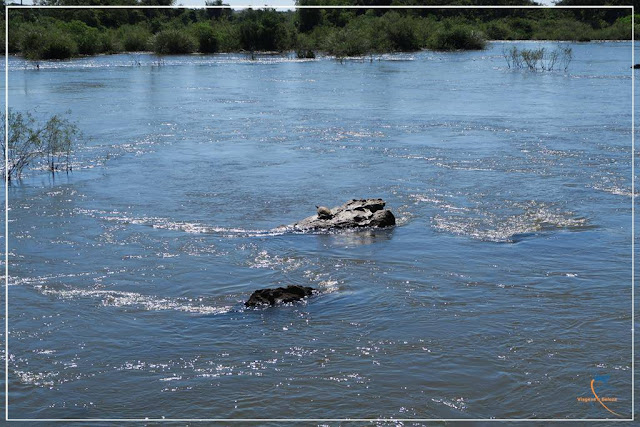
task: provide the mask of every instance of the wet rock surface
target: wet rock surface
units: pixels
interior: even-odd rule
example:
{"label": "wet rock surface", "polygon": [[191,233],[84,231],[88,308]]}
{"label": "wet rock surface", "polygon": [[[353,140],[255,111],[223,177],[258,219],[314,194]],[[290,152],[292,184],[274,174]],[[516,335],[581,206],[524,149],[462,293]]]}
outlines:
{"label": "wet rock surface", "polygon": [[295,302],[310,296],[316,291],[314,288],[297,285],[291,285],[286,287],[268,288],[256,290],[245,303],[245,307],[252,307],[268,305],[274,305]]}
{"label": "wet rock surface", "polygon": [[352,200],[340,206],[330,209],[323,207],[318,208],[318,214],[304,219],[294,224],[293,228],[299,230],[328,229],[338,229],[368,227],[385,227],[394,226],[396,223],[395,217],[391,211],[385,208],[386,203],[381,199],[352,199]]}

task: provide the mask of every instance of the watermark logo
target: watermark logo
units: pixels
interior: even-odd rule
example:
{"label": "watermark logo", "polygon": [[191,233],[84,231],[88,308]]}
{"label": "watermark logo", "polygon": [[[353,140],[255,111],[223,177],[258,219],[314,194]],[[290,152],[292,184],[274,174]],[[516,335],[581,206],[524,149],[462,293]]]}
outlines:
{"label": "watermark logo", "polygon": [[618,402],[618,397],[606,396],[607,391],[611,389],[609,383],[610,375],[594,375],[590,382],[590,387],[591,395],[584,397],[577,397],[578,402],[589,403],[597,403],[610,413],[618,417],[623,417],[622,415],[614,411],[608,406],[613,402]]}

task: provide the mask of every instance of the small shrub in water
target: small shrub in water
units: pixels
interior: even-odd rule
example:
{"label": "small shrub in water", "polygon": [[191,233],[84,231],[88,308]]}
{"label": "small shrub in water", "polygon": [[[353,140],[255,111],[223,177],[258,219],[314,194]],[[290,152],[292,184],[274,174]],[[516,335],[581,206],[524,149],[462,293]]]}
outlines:
{"label": "small shrub in water", "polygon": [[36,163],[45,163],[48,170],[54,172],[64,170],[71,171],[70,157],[79,132],[76,125],[63,116],[54,115],[45,124],[38,124],[30,113],[21,113],[10,110],[6,119],[9,125],[8,130],[8,140],[4,137],[5,116],[3,112],[0,117],[2,124],[2,136],[0,140],[0,149],[7,160],[6,169],[4,162],[0,167],[0,175],[10,182],[21,177],[23,171]]}
{"label": "small shrub in water", "polygon": [[296,51],[296,55],[298,59],[314,59],[316,56],[313,50],[307,49],[299,49]]}
{"label": "small shrub in water", "polygon": [[509,68],[520,69],[525,68],[531,71],[551,71],[555,69],[567,70],[572,58],[572,48],[560,46],[550,52],[544,48],[530,49],[519,49],[514,46],[508,49],[503,49],[503,55]]}

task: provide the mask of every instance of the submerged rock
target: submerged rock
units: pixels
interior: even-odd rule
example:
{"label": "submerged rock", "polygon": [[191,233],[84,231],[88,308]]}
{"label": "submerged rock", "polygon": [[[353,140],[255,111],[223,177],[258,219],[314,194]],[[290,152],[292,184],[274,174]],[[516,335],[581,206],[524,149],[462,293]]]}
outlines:
{"label": "submerged rock", "polygon": [[248,301],[245,302],[245,306],[250,307],[265,305],[274,305],[282,303],[289,303],[301,300],[306,297],[310,296],[315,292],[314,288],[297,285],[291,285],[284,288],[284,287],[260,289],[253,292]]}
{"label": "submerged rock", "polygon": [[396,224],[395,217],[391,211],[384,208],[386,203],[381,199],[354,199],[340,206],[330,209],[323,207],[318,208],[318,214],[307,218],[295,223],[292,227],[299,230],[322,229],[337,229],[367,227],[388,227]]}

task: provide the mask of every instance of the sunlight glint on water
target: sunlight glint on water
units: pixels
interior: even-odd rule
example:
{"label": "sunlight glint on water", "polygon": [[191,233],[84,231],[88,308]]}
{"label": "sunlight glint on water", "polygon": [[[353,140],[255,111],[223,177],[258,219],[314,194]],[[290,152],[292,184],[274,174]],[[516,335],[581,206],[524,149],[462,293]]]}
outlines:
{"label": "sunlight glint on water", "polygon": [[[575,400],[590,393],[589,380],[595,375],[610,375],[608,394],[619,398],[614,410],[628,415],[630,402],[630,252],[631,154],[630,43],[573,44],[574,58],[567,73],[533,73],[507,70],[499,42],[482,52],[387,55],[376,61],[297,60],[271,56],[252,61],[241,55],[171,57],[155,68],[151,56],[141,55],[139,68],[128,54],[43,63],[38,71],[20,59],[10,58],[10,106],[42,117],[70,109],[88,144],[77,151],[73,174],[52,176],[36,170],[10,190],[10,413],[11,417],[70,418],[160,417],[465,418],[512,417],[605,418],[602,408]],[[396,214],[399,226],[392,230],[331,233],[292,233],[277,227],[314,214],[316,205],[336,206],[354,197],[382,197]],[[254,289],[288,284],[314,286],[321,294],[301,304],[262,310],[245,310],[242,303]]]}

